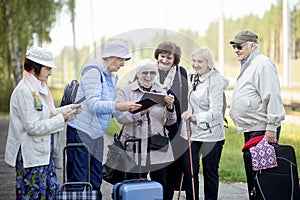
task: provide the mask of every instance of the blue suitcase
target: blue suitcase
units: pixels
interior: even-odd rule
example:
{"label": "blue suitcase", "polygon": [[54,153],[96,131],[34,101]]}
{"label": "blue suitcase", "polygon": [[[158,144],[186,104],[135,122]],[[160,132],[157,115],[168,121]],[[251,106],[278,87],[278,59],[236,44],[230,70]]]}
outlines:
{"label": "blue suitcase", "polygon": [[[146,179],[141,178],[139,179],[124,180],[123,182],[119,182],[115,184],[112,190],[112,199],[115,200],[141,200],[139,199],[148,200],[163,200],[163,188],[161,184],[157,182],[148,180]],[[133,142],[135,146],[136,141],[138,144],[138,166],[141,167],[141,139],[135,138],[131,139],[127,139],[125,142],[125,148],[126,150],[127,143]]]}
{"label": "blue suitcase", "polygon": [[120,182],[114,185],[113,189],[112,198],[115,200],[142,200],[140,199],[147,200],[163,200],[163,188],[161,184],[157,182],[153,181],[145,180],[141,180],[137,179],[139,180],[130,180],[122,182]]}

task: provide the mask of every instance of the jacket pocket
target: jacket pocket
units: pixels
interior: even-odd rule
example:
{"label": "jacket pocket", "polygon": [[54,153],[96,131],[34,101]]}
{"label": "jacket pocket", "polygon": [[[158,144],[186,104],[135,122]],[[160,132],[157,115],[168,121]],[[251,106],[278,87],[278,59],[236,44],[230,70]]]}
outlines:
{"label": "jacket pocket", "polygon": [[37,152],[42,153],[48,153],[50,150],[50,146],[49,146],[50,144],[49,143],[50,137],[46,137],[42,136],[44,137],[33,137],[34,144],[34,148]]}

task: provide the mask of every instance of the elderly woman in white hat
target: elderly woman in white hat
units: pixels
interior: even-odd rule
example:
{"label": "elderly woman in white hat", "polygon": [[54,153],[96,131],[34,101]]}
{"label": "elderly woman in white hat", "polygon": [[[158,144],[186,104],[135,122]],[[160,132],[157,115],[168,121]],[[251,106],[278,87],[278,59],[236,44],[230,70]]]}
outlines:
{"label": "elderly woman in white hat", "polygon": [[[122,102],[116,103],[115,100],[118,81],[118,77],[117,73],[120,68],[125,66],[125,61],[127,61],[131,58],[128,47],[124,42],[117,40],[107,43],[102,55],[103,63],[91,59],[82,69],[80,83],[75,101],[83,97],[87,98],[82,103],[85,109],[73,120],[68,122],[67,131],[67,143],[85,143],[89,148],[91,153],[90,168],[90,180],[94,190],[98,191],[98,199],[102,199],[100,190],[102,182],[102,165],[104,145],[104,141],[103,137],[109,127],[110,121],[113,116],[118,115],[121,111],[125,111],[138,109],[140,105],[133,102]],[[87,176],[88,166],[86,162],[87,152],[83,149],[78,148],[76,149],[71,149],[67,151],[67,177],[69,181],[87,181]]]}
{"label": "elderly woman in white hat", "polygon": [[[176,123],[176,114],[173,103],[174,103],[174,96],[170,95],[167,95],[166,90],[161,88],[155,83],[157,72],[156,64],[150,59],[145,59],[138,62],[136,72],[137,70],[137,80],[130,84],[120,89],[117,98],[117,102],[122,102],[131,101],[138,102],[146,92],[156,93],[162,96],[161,100],[157,100],[158,103],[148,108],[144,109],[142,108],[140,112],[124,112],[116,118],[118,122],[124,125],[121,138],[122,143],[129,138],[141,138],[141,153],[142,177],[146,179],[149,171],[151,179],[160,183],[161,183],[164,189],[164,194],[166,194],[165,190],[166,186],[166,177],[167,173],[166,168],[167,164],[174,160],[173,155],[172,148],[169,141],[166,146],[161,149],[152,148],[150,136],[157,135],[164,135],[168,137],[168,132],[165,128],[166,125],[170,125]],[[126,148],[130,151],[135,151],[133,145],[129,144]],[[140,173],[136,170],[134,178],[139,178]],[[155,95],[153,98],[156,99]]]}
{"label": "elderly woman in white hat", "polygon": [[82,108],[72,110],[74,104],[59,108],[55,108],[51,94],[46,84],[48,77],[52,75],[52,70],[55,66],[52,53],[44,48],[37,47],[31,49],[27,52],[24,67],[23,79],[18,84],[11,95],[10,104],[10,121],[6,146],[5,155],[5,161],[10,165],[16,167],[16,199],[55,199],[55,194],[59,189],[59,184],[56,175],[54,160],[59,151],[58,146],[58,135],[59,131],[63,130],[65,123],[75,114],[81,112]]}

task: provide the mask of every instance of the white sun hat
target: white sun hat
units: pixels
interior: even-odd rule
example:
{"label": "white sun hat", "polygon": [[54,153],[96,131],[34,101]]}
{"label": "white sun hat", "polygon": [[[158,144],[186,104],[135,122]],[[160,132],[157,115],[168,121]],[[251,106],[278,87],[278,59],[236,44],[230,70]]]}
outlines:
{"label": "white sun hat", "polygon": [[57,68],[56,67],[54,63],[54,58],[52,52],[50,52],[50,51],[40,47],[34,47],[29,50],[27,50],[26,54],[26,58],[37,63],[47,67],[53,68]]}
{"label": "white sun hat", "polygon": [[117,57],[122,58],[126,60],[130,60],[131,58],[130,53],[129,55],[129,50],[127,46],[123,41],[118,41],[112,41],[106,44],[106,46],[103,53],[102,58],[115,57]]}

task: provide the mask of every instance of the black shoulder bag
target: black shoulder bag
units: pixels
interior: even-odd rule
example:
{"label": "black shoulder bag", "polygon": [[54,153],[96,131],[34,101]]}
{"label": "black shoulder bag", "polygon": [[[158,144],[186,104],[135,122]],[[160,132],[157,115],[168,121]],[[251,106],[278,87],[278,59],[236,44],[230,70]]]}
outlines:
{"label": "black shoulder bag", "polygon": [[169,139],[165,132],[165,126],[164,129],[164,135],[160,134],[161,133],[156,134],[152,134],[151,131],[151,126],[149,112],[147,112],[148,125],[149,139],[150,140],[149,142],[150,150],[157,150],[165,152],[168,150],[169,143]]}
{"label": "black shoulder bag", "polygon": [[120,140],[123,130],[124,124],[119,135],[116,133],[114,134],[114,138],[111,145],[110,143],[108,146],[108,151],[106,161],[104,165],[103,166],[103,179],[107,182],[113,184],[117,184],[115,183],[121,182],[127,178],[126,176],[126,172],[128,172],[134,169],[137,165],[134,159],[129,156],[126,151],[121,141]]}

